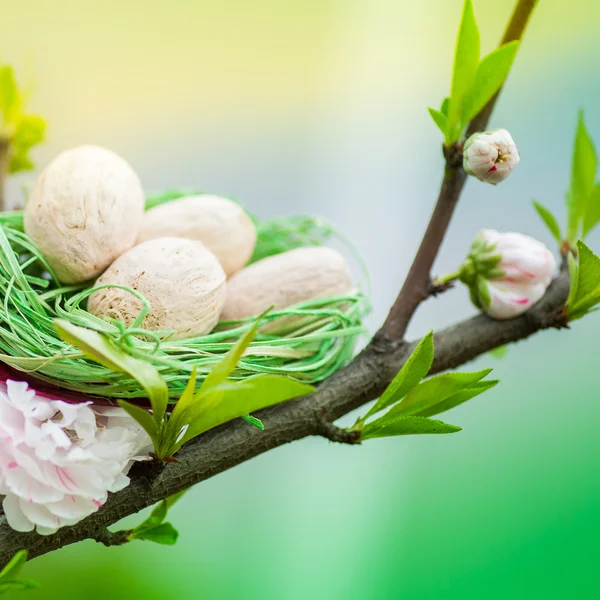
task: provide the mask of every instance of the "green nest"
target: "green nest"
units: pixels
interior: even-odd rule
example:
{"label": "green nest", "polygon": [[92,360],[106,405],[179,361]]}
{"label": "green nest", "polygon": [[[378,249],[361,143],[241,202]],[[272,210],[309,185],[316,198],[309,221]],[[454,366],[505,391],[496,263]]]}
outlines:
{"label": "green nest", "polygon": [[[155,366],[168,384],[170,397],[175,399],[181,394],[194,366],[198,369],[199,382],[252,324],[252,319],[221,324],[209,335],[179,340],[160,339],[155,332],[148,332],[134,325],[128,328],[119,322],[105,322],[85,311],[85,301],[93,290],[90,285],[62,286],[33,242],[23,231],[23,217],[21,212],[0,213],[0,335],[0,361],[45,382],[86,395],[132,399],[145,397],[144,391],[135,380],[91,361],[59,337],[52,323],[57,317],[106,334],[120,347],[135,357],[146,360]],[[274,310],[266,316],[258,334],[240,361],[234,377],[240,379],[261,373],[276,373],[312,383],[323,380],[342,366],[352,357],[358,338],[365,331],[362,320],[370,308],[368,298],[357,289],[348,295],[309,301],[281,310]],[[320,219],[298,216],[265,221],[256,220],[258,239],[253,261],[300,246],[321,245],[337,232]],[[150,206],[181,196],[184,192],[170,192],[147,199]]]}

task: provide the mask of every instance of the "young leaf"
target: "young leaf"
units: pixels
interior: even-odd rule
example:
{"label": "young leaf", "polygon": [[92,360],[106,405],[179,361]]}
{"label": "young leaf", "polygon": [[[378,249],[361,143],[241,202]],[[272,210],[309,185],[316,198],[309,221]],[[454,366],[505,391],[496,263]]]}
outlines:
{"label": "young leaf", "polygon": [[493,356],[493,357],[497,359],[501,359],[505,357],[507,355],[508,351],[508,346],[506,345],[502,345],[490,350],[489,354]]}
{"label": "young leaf", "polygon": [[448,125],[448,119],[446,115],[441,112],[436,110],[432,108],[428,108],[429,113],[436,124],[441,131],[444,136],[446,136],[447,129]]}
{"label": "young leaf", "polygon": [[570,286],[568,298],[565,304],[566,309],[573,305],[575,299],[577,295],[578,276],[578,272],[579,268],[578,262],[572,252],[569,252],[567,256],[568,267],[569,271],[570,282]]}
{"label": "young leaf", "polygon": [[18,577],[27,560],[28,552],[25,550],[21,550],[14,555],[13,557],[0,572],[0,580],[3,582],[14,580]]}
{"label": "young leaf", "polygon": [[197,369],[194,365],[191,375],[181,396],[177,401],[168,421],[166,428],[166,435],[169,441],[169,445],[175,441],[179,435],[182,428],[185,424],[182,420],[185,413],[194,403],[197,399],[195,392],[197,377]]}
{"label": "young leaf", "polygon": [[578,233],[580,223],[585,217],[588,201],[594,185],[597,166],[597,158],[595,148],[584,123],[583,112],[580,112],[578,122],[575,139],[572,163],[570,188],[567,197],[568,221],[568,237],[570,241],[575,241]]}
{"label": "young leaf", "polygon": [[236,343],[233,347],[210,372],[205,379],[202,385],[199,393],[205,394],[226,380],[235,369],[242,355],[254,338],[257,332],[263,317],[268,313],[270,308],[256,319],[253,325]]}
{"label": "young leaf", "polygon": [[105,335],[92,330],[77,326],[63,319],[54,319],[54,326],[60,337],[77,348],[88,357],[102,365],[112,370],[125,373],[137,380],[147,393],[151,403],[154,418],[159,430],[162,425],[168,402],[168,390],[167,385],[154,366],[147,362],[133,357],[118,347]]}
{"label": "young leaf", "polygon": [[587,202],[587,206],[582,225],[582,237],[585,238],[590,233],[600,220],[600,183],[598,183],[592,188]]}
{"label": "young leaf", "polygon": [[578,254],[578,258],[577,269],[571,272],[572,282],[572,289],[566,307],[566,312],[567,318],[571,321],[581,318],[597,305],[600,303],[600,258],[594,254],[584,242],[580,240],[577,242]]}
{"label": "young leaf", "polygon": [[361,434],[361,440],[374,438],[418,434],[436,434],[453,433],[461,430],[460,427],[448,424],[438,420],[434,420],[420,416],[408,416],[386,419],[387,415],[374,422],[366,425]]}
{"label": "young leaf", "polygon": [[471,399],[496,386],[500,382],[497,380],[490,380],[488,381],[480,381],[438,403],[429,408],[419,412],[418,415],[428,417],[435,415],[440,414],[458,406],[463,403]]}
{"label": "young leaf", "polygon": [[0,66],[0,116],[3,118],[0,122],[0,127],[5,128],[10,125],[14,125],[14,120],[19,111],[20,97],[16,83],[13,68],[9,66]]}
{"label": "young leaf", "polygon": [[440,111],[444,116],[448,117],[449,113],[450,99],[451,98],[447,97],[442,101],[442,103],[440,107]]}
{"label": "young leaf", "polygon": [[416,386],[426,376],[430,369],[434,358],[434,350],[433,333],[431,330],[420,342],[399,372],[375,404],[369,411],[365,417],[365,419],[378,412],[401,399]]}
{"label": "young leaf", "polygon": [[398,416],[419,415],[424,413],[431,414],[436,414],[430,411],[455,394],[470,387],[488,375],[493,369],[487,369],[472,373],[447,373],[429,378],[421,383],[406,395],[402,401],[391,408],[385,416]]}
{"label": "young leaf", "polygon": [[34,115],[22,115],[18,120],[15,132],[11,140],[11,156],[8,169],[9,173],[14,173],[26,170],[30,170],[35,167],[29,158],[28,153],[32,147],[42,142],[44,138],[46,127],[46,123],[41,117]]}
{"label": "young leaf", "polygon": [[190,422],[188,430],[178,444],[177,448],[194,437],[206,431],[231,420],[264,408],[298,397],[314,392],[314,387],[284,376],[265,374],[248,378],[239,384],[239,392],[235,389],[223,392],[219,401],[208,410],[201,413],[194,421]]}
{"label": "young leaf", "polygon": [[28,554],[26,550],[18,551],[0,573],[0,594],[13,591],[35,589],[41,587],[37,582],[27,579],[18,579],[21,571],[26,562]]}
{"label": "young leaf", "polygon": [[172,545],[176,544],[179,534],[179,532],[175,529],[171,523],[164,523],[151,529],[134,534],[130,539],[134,539],[150,541],[164,545]]}
{"label": "young leaf", "polygon": [[552,213],[542,205],[536,201],[532,201],[535,209],[548,228],[559,245],[562,243],[562,236],[560,231],[560,227],[556,219]]}
{"label": "young leaf", "polygon": [[489,101],[500,89],[508,75],[519,47],[519,41],[513,41],[498,48],[483,58],[477,68],[472,86],[466,94],[462,104],[461,122],[466,123],[475,117],[486,105]]}
{"label": "young leaf", "polygon": [[150,438],[154,446],[155,452],[157,456],[160,451],[160,434],[156,422],[147,410],[123,400],[117,400],[119,406],[125,410],[146,432]]}
{"label": "young leaf", "polygon": [[479,61],[480,49],[480,38],[471,0],[465,0],[461,22],[456,43],[453,70],[447,132],[447,142],[451,143],[460,137],[461,131],[460,125],[463,100],[466,94],[473,84]]}

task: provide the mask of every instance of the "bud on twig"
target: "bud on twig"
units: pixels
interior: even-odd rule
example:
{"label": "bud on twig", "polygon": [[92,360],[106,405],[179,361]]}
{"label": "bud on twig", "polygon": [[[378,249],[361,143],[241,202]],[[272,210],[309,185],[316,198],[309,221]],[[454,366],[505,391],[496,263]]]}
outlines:
{"label": "bud on twig", "polygon": [[518,233],[501,233],[494,230],[482,230],[473,242],[470,253],[458,273],[458,278],[469,287],[471,299],[476,306],[494,319],[509,319],[524,313],[543,296],[552,279],[556,266],[555,258],[544,244],[528,236]]}
{"label": "bud on twig", "polygon": [[463,166],[466,172],[484,182],[496,184],[506,179],[510,174],[513,168],[519,163],[520,157],[515,143],[510,134],[503,128],[487,132],[475,133],[466,141],[463,152]]}

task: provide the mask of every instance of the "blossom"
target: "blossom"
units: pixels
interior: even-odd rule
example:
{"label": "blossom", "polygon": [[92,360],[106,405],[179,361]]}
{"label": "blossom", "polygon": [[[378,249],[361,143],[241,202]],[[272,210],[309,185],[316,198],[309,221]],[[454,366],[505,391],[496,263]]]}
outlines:
{"label": "blossom", "polygon": [[4,496],[3,507],[9,526],[18,531],[30,531],[35,528],[39,534],[52,534],[61,527],[74,524],[96,511],[106,502],[109,492],[119,491],[128,485],[129,479],[126,474],[133,461],[148,459],[147,453],[151,447],[149,437],[122,409],[114,407],[93,407],[90,402],[75,404],[44,398],[28,387],[27,383],[9,380],[0,386],[0,495]]}
{"label": "blossom", "polygon": [[504,280],[489,280],[485,283],[488,286],[489,302],[483,309],[489,316],[495,319],[502,320],[513,318],[520,315],[525,312],[543,296],[547,287],[540,283],[526,284],[511,283]]}
{"label": "blossom", "polygon": [[502,233],[494,230],[486,229],[480,232],[473,243],[470,254],[461,268],[460,279],[469,286],[472,300],[476,306],[495,319],[507,319],[515,317],[525,312],[543,296],[552,279],[556,269],[556,262],[554,256],[544,244],[535,239],[520,233]]}
{"label": "blossom", "polygon": [[466,172],[484,182],[495,184],[505,180],[520,160],[519,152],[515,143],[509,132],[504,129],[498,129],[494,131],[475,133],[466,141],[463,151],[463,166]]}

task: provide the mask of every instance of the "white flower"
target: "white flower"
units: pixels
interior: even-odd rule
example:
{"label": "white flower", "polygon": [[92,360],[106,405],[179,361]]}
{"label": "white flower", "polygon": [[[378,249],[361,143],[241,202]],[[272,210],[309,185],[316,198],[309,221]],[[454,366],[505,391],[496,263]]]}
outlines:
{"label": "white flower", "polygon": [[552,279],[556,269],[556,262],[554,256],[544,244],[528,236],[518,233],[503,233],[487,229],[480,232],[474,242],[468,258],[462,268],[461,279],[470,287],[472,299],[477,306],[494,319],[509,319],[524,313],[543,296]]}
{"label": "white flower", "polygon": [[466,141],[463,152],[463,166],[466,172],[484,182],[495,184],[505,180],[510,174],[513,168],[519,163],[520,157],[517,147],[509,132],[503,128],[487,132],[475,133]]}
{"label": "white flower", "polygon": [[111,407],[92,407],[90,403],[71,404],[38,396],[26,383],[8,380],[6,385],[0,385],[0,495],[4,496],[3,507],[9,526],[18,531],[30,531],[35,528],[39,534],[50,534],[67,525],[72,525],[99,509],[105,502],[109,492],[115,492],[127,486],[130,479],[125,475],[134,460],[144,460],[152,444],[144,431],[122,409]]}

